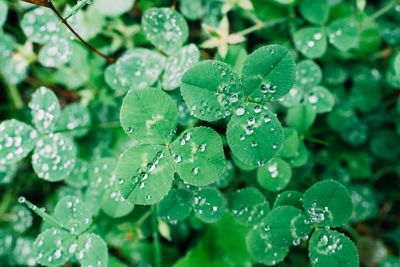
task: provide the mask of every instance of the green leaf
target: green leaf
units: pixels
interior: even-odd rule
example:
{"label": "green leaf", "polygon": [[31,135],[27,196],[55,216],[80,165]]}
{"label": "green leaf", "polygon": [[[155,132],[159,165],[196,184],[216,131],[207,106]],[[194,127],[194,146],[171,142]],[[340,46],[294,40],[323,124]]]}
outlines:
{"label": "green leaf", "polygon": [[105,15],[103,16],[115,17],[119,16],[127,12],[132,9],[135,2],[135,0],[115,0],[111,3],[107,0],[95,0],[93,4],[93,8],[97,9],[100,14]]}
{"label": "green leaf", "polygon": [[56,129],[59,131],[65,131],[74,137],[81,137],[85,135],[89,132],[91,123],[91,116],[89,111],[87,107],[85,107],[78,103],[73,103],[66,106],[61,112],[61,114],[57,122]]}
{"label": "green leaf", "polygon": [[7,19],[8,13],[8,6],[6,2],[0,1],[0,28],[3,27],[3,26]]}
{"label": "green leaf", "polygon": [[302,210],[303,206],[303,194],[297,191],[289,190],[281,193],[277,195],[277,196],[274,203],[273,208],[275,208],[279,206],[292,206],[300,210]]}
{"label": "green leaf", "polygon": [[225,57],[223,57],[219,54],[216,55],[214,59],[217,60],[222,61],[229,64],[233,69],[236,73],[241,74],[242,68],[243,65],[248,55],[247,51],[246,50],[243,46],[239,45],[230,45],[229,44],[227,53]]}
{"label": "green leaf", "polygon": [[283,141],[283,129],[275,114],[268,110],[267,107],[262,107],[259,105],[250,103],[242,107],[237,108],[234,115],[228,125],[227,130],[227,141],[233,153],[243,162],[253,166],[261,166],[272,158],[279,150]]}
{"label": "green leaf", "polygon": [[306,191],[304,195],[303,202],[304,208],[307,212],[311,220],[311,223],[315,223],[321,226],[337,227],[346,223],[351,216],[353,210],[351,197],[347,189],[339,183],[333,180],[325,180],[315,184]]}
{"label": "green leaf", "polygon": [[280,105],[281,104],[286,107],[291,107],[296,105],[299,104],[303,97],[304,92],[303,88],[295,84],[289,91],[289,93],[279,99]]}
{"label": "green leaf", "polygon": [[178,113],[176,105],[172,98],[159,89],[153,88],[149,88],[135,89],[128,92],[123,101],[121,108],[120,118],[122,127],[127,134],[142,143],[167,144],[170,140],[174,132],[177,123]]}
{"label": "green leaf", "polygon": [[300,133],[304,133],[305,132],[311,127],[314,122],[316,118],[316,111],[311,104],[299,104],[289,109],[287,115],[287,120],[289,125],[294,128]]}
{"label": "green leaf", "polygon": [[46,266],[60,266],[67,262],[71,257],[74,251],[73,250],[75,246],[74,243],[75,240],[73,236],[66,231],[55,228],[49,228],[42,232],[36,239],[34,243],[34,247],[36,251],[37,258],[36,259],[39,264]]}
{"label": "green leaf", "polygon": [[60,38],[55,41],[50,41],[40,50],[39,55],[39,61],[43,66],[48,67],[59,67],[65,64],[70,61],[72,53],[72,47],[71,42],[66,39]]}
{"label": "green leaf", "polygon": [[274,101],[287,94],[294,84],[295,78],[295,63],[292,55],[287,48],[279,45],[268,45],[257,49],[248,56],[244,63],[242,70],[242,81],[246,95],[250,95],[250,97],[256,101]]}
{"label": "green leaf", "polygon": [[104,212],[109,216],[113,218],[117,218],[122,217],[128,214],[134,209],[134,205],[124,199],[121,194],[116,185],[113,185],[113,186],[107,189],[106,190],[103,195],[101,201],[101,207]]}
{"label": "green leaf", "polygon": [[6,67],[0,68],[1,75],[2,75],[4,80],[9,84],[12,85],[16,85],[22,82],[26,77],[28,73],[30,63],[29,62],[26,58],[24,58],[17,54],[13,54],[12,57],[4,61],[3,60],[2,66],[8,66]]}
{"label": "green leaf", "polygon": [[41,44],[45,44],[51,41],[56,41],[61,38],[65,35],[65,29],[63,25],[59,21],[59,20],[53,12],[53,11],[48,8],[43,7],[39,7],[31,10],[24,14],[23,18],[20,22],[20,25],[24,33],[30,41]]}
{"label": "green leaf", "polygon": [[2,53],[0,53],[0,59],[3,63],[3,60],[5,60],[11,57],[14,50],[15,40],[13,36],[3,32],[1,33],[0,34],[0,51],[2,51]]}
{"label": "green leaf", "polygon": [[307,219],[305,215],[298,209],[292,206],[278,206],[271,211],[263,220],[261,232],[261,236],[268,239],[274,247],[278,247],[285,248],[292,245],[296,246],[300,244],[301,240],[307,240],[310,233],[312,229],[312,225]]}
{"label": "green leaf", "polygon": [[108,67],[105,72],[105,79],[108,85],[115,90],[127,91],[131,89],[135,90],[138,88],[142,88],[150,86],[156,82],[163,70],[166,64],[166,59],[164,56],[157,52],[142,48],[136,48],[127,51],[118,59],[116,63]]}
{"label": "green leaf", "polygon": [[34,147],[36,143],[38,137],[38,133],[30,126],[22,122],[18,121],[14,119],[3,121],[0,125],[0,164],[7,164],[14,163],[26,157]]}
{"label": "green leaf", "polygon": [[17,164],[13,163],[7,164],[1,164],[0,162],[0,185],[8,184],[12,182],[17,172]]}
{"label": "green leaf", "polygon": [[67,20],[71,17],[75,15],[87,5],[91,4],[92,2],[92,0],[78,0],[75,5],[68,11],[64,17],[65,20]]}
{"label": "green leaf", "polygon": [[327,0],[321,0],[317,1],[309,0],[304,0],[300,3],[299,8],[300,12],[303,17],[311,23],[313,24],[317,24],[322,25],[327,21],[329,14],[329,4]]}
{"label": "green leaf", "polygon": [[358,254],[357,249],[353,242],[347,237],[345,235],[334,230],[316,229],[312,236],[310,240],[309,247],[309,255],[312,265],[316,267],[321,266],[332,266],[355,267],[359,266],[359,258]]}
{"label": "green leaf", "polygon": [[289,251],[289,247],[280,247],[275,245],[271,243],[267,236],[263,235],[262,232],[263,231],[262,227],[257,227],[250,230],[248,234],[246,239],[247,247],[250,253],[255,260],[260,263],[267,265],[275,265],[278,263],[283,261],[287,255]]}
{"label": "green leaf", "polygon": [[192,192],[186,189],[172,189],[166,197],[165,197],[159,202],[157,212],[159,217],[163,220],[169,222],[175,222],[183,220],[189,216],[192,210],[193,195]]}
{"label": "green leaf", "polygon": [[284,129],[284,139],[282,147],[278,154],[278,156],[279,156],[283,158],[291,158],[295,156],[298,150],[300,139],[298,134],[296,130],[292,128],[286,127]]}
{"label": "green leaf", "polygon": [[108,267],[108,251],[107,246],[103,239],[99,236],[95,234],[91,233],[87,233],[80,236],[77,242],[76,254],[76,258],[82,266],[89,266]]}
{"label": "green leaf", "polygon": [[196,20],[201,18],[204,14],[204,10],[202,0],[182,0],[178,3],[180,4],[180,9],[179,9],[185,17],[189,20]]}
{"label": "green leaf", "polygon": [[78,198],[74,196],[66,196],[58,201],[54,211],[54,215],[55,217],[65,229],[69,229],[70,233],[74,235],[78,235],[88,229],[92,223],[92,219],[89,211],[83,202]]}
{"label": "green leaf", "polygon": [[281,190],[285,188],[291,180],[292,174],[291,168],[289,164],[284,160],[283,160],[278,157],[276,157],[271,160],[267,162],[264,166],[258,168],[257,175],[257,180],[260,185],[264,188],[268,190],[276,192]]}
{"label": "green leaf", "polygon": [[233,161],[227,160],[226,163],[226,167],[224,172],[221,176],[215,183],[215,185],[219,188],[224,188],[228,186],[232,181],[234,179],[235,173],[235,168],[232,162]]}
{"label": "green leaf", "polygon": [[316,86],[317,85],[321,82],[322,78],[322,71],[318,64],[317,64],[312,60],[307,59],[299,62],[296,66],[296,84],[301,87],[305,89]]}
{"label": "green leaf", "polygon": [[119,189],[123,198],[134,204],[147,205],[153,204],[158,202],[167,194],[171,187],[174,176],[174,171],[171,158],[165,146],[157,145],[144,145],[137,145],[125,152],[119,160],[115,174]]}
{"label": "green leaf", "polygon": [[39,132],[45,133],[54,132],[56,122],[60,115],[61,111],[60,105],[57,96],[49,89],[45,87],[40,87],[32,94],[32,98],[29,104],[29,108],[31,109],[32,121],[35,126]]}
{"label": "green leaf", "polygon": [[87,186],[88,184],[88,165],[87,161],[84,160],[79,158],[76,158],[74,167],[70,175],[65,179],[64,178],[64,182],[70,186],[77,188],[81,188]]}
{"label": "green leaf", "polygon": [[327,49],[327,40],[324,30],[319,27],[304,27],[294,33],[293,39],[296,49],[300,51],[304,56],[313,59],[322,57],[325,53]]}
{"label": "green leaf", "polygon": [[338,49],[346,53],[350,49],[358,47],[359,37],[359,30],[357,20],[351,17],[346,18],[338,19],[329,24],[328,29],[329,42]]}
{"label": "green leaf", "polygon": [[353,211],[351,219],[350,218],[351,222],[357,222],[372,218],[378,216],[379,210],[376,194],[374,190],[367,185],[354,185],[349,188],[349,192],[351,196],[353,207]]}
{"label": "green leaf", "polygon": [[184,181],[192,185],[201,186],[211,184],[221,177],[225,169],[226,160],[224,155],[221,137],[220,138],[219,134],[210,128],[204,127],[197,127],[185,131],[172,143],[171,150],[171,154],[174,161],[174,165],[177,172]]}
{"label": "green leaf", "polygon": [[232,114],[232,109],[238,105],[240,100],[243,96],[242,89],[237,75],[228,64],[221,62],[212,60],[206,60],[198,63],[186,72],[182,78],[181,91],[183,97],[189,109],[196,118],[207,121],[216,121]]}
{"label": "green leaf", "polygon": [[13,234],[8,230],[7,230],[4,228],[0,228],[0,256],[8,255],[9,251],[12,249],[14,238]]}
{"label": "green leaf", "polygon": [[113,177],[114,170],[116,169],[117,162],[115,158],[101,158],[93,161],[90,165],[89,171],[89,175],[90,187],[94,188],[98,188],[100,192],[104,192],[105,189],[112,188],[115,183],[115,177]]}
{"label": "green leaf", "polygon": [[222,218],[225,213],[225,208],[226,202],[223,196],[220,191],[214,188],[210,187],[200,188],[195,192],[193,204],[194,211],[196,216],[201,220],[207,223],[214,223],[218,221]]}
{"label": "green leaf", "polygon": [[400,148],[398,145],[400,141],[400,136],[392,129],[388,128],[384,128],[378,130],[374,132],[372,138],[370,142],[370,148],[374,155],[380,158],[389,160],[393,160],[397,158],[400,153]]}
{"label": "green leaf", "polygon": [[32,225],[33,217],[31,212],[28,208],[23,205],[18,204],[20,205],[16,205],[11,209],[10,214],[12,214],[12,216],[11,221],[13,230],[18,233],[23,233],[27,231]]}
{"label": "green leaf", "polygon": [[326,88],[322,86],[316,86],[306,92],[304,96],[305,102],[313,106],[317,114],[318,113],[323,113],[330,112],[333,108],[335,104],[335,100],[334,97],[330,91]]}
{"label": "green leaf", "polygon": [[199,61],[200,55],[200,51],[194,43],[189,45],[185,46],[180,49],[170,56],[167,60],[166,66],[164,71],[162,83],[163,88],[167,90],[171,90],[175,89],[181,85],[182,77],[186,71]]}
{"label": "green leaf", "polygon": [[304,143],[301,139],[300,141],[298,150],[296,153],[294,157],[289,160],[290,165],[295,168],[300,167],[306,164],[309,158],[309,152],[304,144]]}
{"label": "green leaf", "polygon": [[170,8],[151,8],[145,12],[143,16],[141,21],[143,30],[145,33],[147,38],[155,47],[169,55],[170,55],[179,49],[186,41],[188,37],[188,27],[187,23],[182,15],[176,11]]}
{"label": "green leaf", "polygon": [[68,176],[73,171],[77,151],[74,142],[67,136],[60,134],[51,134],[48,136],[44,136],[38,141],[32,157],[32,165],[35,172],[39,177],[47,181],[54,182],[62,180]]}
{"label": "green leaf", "polygon": [[249,226],[254,225],[259,223],[262,219],[270,210],[269,203],[261,192],[257,189],[253,187],[246,187],[246,188],[238,190],[231,194],[229,198],[229,208],[235,219],[239,223],[243,225]]}
{"label": "green leaf", "polygon": [[36,257],[34,249],[34,239],[29,237],[19,237],[16,241],[14,248],[12,252],[12,256],[17,265],[22,266],[35,266],[36,264]]}
{"label": "green leaf", "polygon": [[398,53],[395,58],[394,63],[393,62],[395,71],[399,77],[400,75],[400,53]]}

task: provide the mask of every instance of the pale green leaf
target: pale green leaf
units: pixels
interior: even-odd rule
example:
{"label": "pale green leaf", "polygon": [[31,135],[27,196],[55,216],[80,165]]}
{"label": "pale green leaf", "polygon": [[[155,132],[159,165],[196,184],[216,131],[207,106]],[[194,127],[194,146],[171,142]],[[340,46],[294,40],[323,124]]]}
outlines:
{"label": "pale green leaf", "polygon": [[322,28],[316,27],[304,27],[294,33],[293,38],[294,43],[297,50],[298,50],[305,56],[312,59],[319,58],[325,54],[327,47],[327,39],[325,33]]}
{"label": "pale green leaf", "polygon": [[36,143],[38,137],[38,133],[30,126],[22,122],[18,121],[14,119],[3,121],[0,125],[0,164],[7,164],[14,163],[26,157],[34,147]]}
{"label": "pale green leaf", "polygon": [[172,90],[180,86],[181,84],[182,77],[186,71],[199,61],[200,55],[200,51],[194,43],[189,45],[185,46],[180,49],[170,56],[167,61],[163,76],[162,85],[165,90]]}
{"label": "pale green leaf", "polygon": [[144,13],[141,23],[147,39],[157,48],[162,51],[169,55],[170,55],[179,49],[186,41],[188,37],[188,27],[187,23],[182,15],[173,9],[169,8],[151,8]]}
{"label": "pale green leaf", "polygon": [[35,91],[32,95],[31,101],[29,103],[29,108],[31,109],[32,121],[35,126],[40,132],[45,133],[53,132],[58,118],[59,118],[61,111],[60,105],[57,97],[54,92],[47,88],[42,86]]}
{"label": "pale green leaf", "polygon": [[32,165],[35,172],[39,177],[47,181],[55,182],[62,180],[68,176],[73,171],[77,151],[74,142],[67,136],[60,134],[51,134],[48,136],[44,136],[38,141],[32,157]]}
{"label": "pale green leaf", "polygon": [[78,198],[74,196],[66,196],[58,201],[54,211],[54,216],[60,223],[64,228],[69,230],[71,234],[76,235],[80,234],[89,228],[92,222],[92,219],[89,211],[83,202]]}

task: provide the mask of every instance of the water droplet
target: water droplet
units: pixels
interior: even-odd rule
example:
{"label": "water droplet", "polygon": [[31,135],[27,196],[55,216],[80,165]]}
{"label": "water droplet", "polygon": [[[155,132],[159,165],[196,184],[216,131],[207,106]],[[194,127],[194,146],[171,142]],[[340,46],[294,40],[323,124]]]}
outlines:
{"label": "water droplet", "polygon": [[199,173],[199,169],[200,168],[196,167],[192,169],[192,173],[195,175],[197,175]]}
{"label": "water droplet", "polygon": [[25,203],[26,199],[26,198],[22,196],[18,198],[18,202],[21,203]]}
{"label": "water droplet", "polygon": [[236,115],[241,116],[245,113],[245,109],[242,107],[238,107],[236,110]]}

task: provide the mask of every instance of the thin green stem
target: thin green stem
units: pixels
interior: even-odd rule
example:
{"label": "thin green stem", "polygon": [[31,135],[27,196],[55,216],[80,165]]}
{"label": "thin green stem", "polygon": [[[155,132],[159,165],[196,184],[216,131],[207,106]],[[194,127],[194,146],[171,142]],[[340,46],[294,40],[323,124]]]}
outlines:
{"label": "thin green stem", "polygon": [[2,83],[6,89],[9,97],[12,102],[15,109],[21,109],[24,107],[24,103],[16,85],[12,85],[7,82],[3,77],[4,76],[0,76],[0,79]]}
{"label": "thin green stem", "polygon": [[244,36],[254,32],[265,28],[269,28],[281,23],[285,22],[288,19],[284,18],[279,18],[281,19],[277,19],[264,22],[260,21],[259,21],[254,25],[250,27],[236,33],[236,34]]}
{"label": "thin green stem", "polygon": [[329,143],[325,141],[309,136],[304,136],[304,140],[305,139],[312,142],[322,144],[326,146],[329,146]]}
{"label": "thin green stem", "polygon": [[11,201],[13,194],[13,193],[10,187],[8,187],[4,195],[0,204],[0,218],[2,218],[4,214],[7,210]]}
{"label": "thin green stem", "polygon": [[55,131],[55,133],[60,133],[73,131],[77,130],[81,130],[90,128],[90,130],[94,130],[109,129],[114,129],[122,127],[119,121],[115,121],[113,122],[107,122],[103,123],[93,126],[88,126],[90,125],[85,126],[81,126],[71,129],[60,129]]}
{"label": "thin green stem", "polygon": [[95,48],[85,41],[69,24],[58,11],[52,3],[51,0],[49,2],[49,7],[56,15],[67,28],[74,34],[76,38],[88,48],[96,54],[106,59],[108,63],[112,63],[116,61],[115,60],[113,57],[105,55]]}
{"label": "thin green stem", "polygon": [[153,207],[152,210],[152,222],[153,230],[152,234],[153,238],[154,256],[154,259],[155,267],[162,267],[162,258],[161,245],[159,236],[158,231],[158,222],[157,209]]}
{"label": "thin green stem", "polygon": [[371,19],[374,20],[375,20],[389,11],[397,5],[400,4],[400,0],[393,0],[386,5],[380,9],[370,16]]}

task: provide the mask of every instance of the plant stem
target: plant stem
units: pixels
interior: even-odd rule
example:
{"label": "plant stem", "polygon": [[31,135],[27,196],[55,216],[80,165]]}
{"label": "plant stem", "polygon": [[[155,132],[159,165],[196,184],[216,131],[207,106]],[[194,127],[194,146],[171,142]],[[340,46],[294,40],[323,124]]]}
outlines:
{"label": "plant stem", "polygon": [[0,206],[0,218],[2,218],[4,214],[7,210],[10,202],[13,195],[13,194],[10,187],[7,187],[6,191],[2,199]]}
{"label": "plant stem", "polygon": [[95,48],[93,47],[89,44],[82,38],[80,36],[69,24],[61,15],[54,6],[50,0],[49,3],[49,7],[57,16],[66,27],[77,37],[79,41],[83,43],[85,46],[98,55],[106,59],[108,63],[112,63],[116,61],[115,60],[113,57],[105,55]]}
{"label": "plant stem", "polygon": [[254,25],[248,28],[241,31],[237,32],[237,34],[244,36],[249,34],[255,31],[260,30],[264,28],[269,28],[274,26],[287,20],[286,18],[282,18],[278,19],[272,20],[265,22],[259,21]]}
{"label": "plant stem", "polygon": [[3,77],[4,76],[0,76],[0,79],[2,83],[7,90],[9,97],[11,100],[16,110],[17,109],[21,109],[24,107],[24,103],[20,94],[18,90],[17,86],[9,84]]}
{"label": "plant stem", "polygon": [[398,4],[400,4],[400,0],[393,0],[385,6],[380,9],[369,17],[373,20],[375,20],[384,14],[389,11],[393,8]]}
{"label": "plant stem", "polygon": [[157,209],[153,207],[152,222],[153,230],[152,234],[153,238],[154,256],[154,259],[155,267],[162,267],[162,257],[161,246],[159,237],[158,232],[158,224]]}
{"label": "plant stem", "polygon": [[325,141],[309,136],[304,136],[304,139],[308,140],[312,142],[322,144],[326,146],[329,146],[329,143]]}
{"label": "plant stem", "polygon": [[119,121],[116,121],[112,122],[108,122],[102,123],[92,127],[90,126],[83,126],[77,127],[73,129],[64,129],[56,130],[55,133],[69,132],[73,130],[79,130],[86,129],[90,128],[90,130],[96,130],[107,129],[111,129],[120,128],[121,126],[120,122]]}

